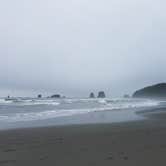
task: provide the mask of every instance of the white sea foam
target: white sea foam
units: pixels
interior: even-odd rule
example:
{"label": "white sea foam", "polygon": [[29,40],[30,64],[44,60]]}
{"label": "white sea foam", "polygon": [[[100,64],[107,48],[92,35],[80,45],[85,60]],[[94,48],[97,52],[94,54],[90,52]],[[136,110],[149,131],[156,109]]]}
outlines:
{"label": "white sea foam", "polygon": [[8,100],[0,99],[0,104],[3,105],[3,104],[6,105],[10,104],[13,105],[18,106],[22,106],[26,105],[24,106],[31,105],[58,105],[61,103],[55,100],[45,100],[31,99],[25,99],[27,100],[23,99],[18,99],[20,98],[13,100]]}
{"label": "white sea foam", "polygon": [[22,104],[27,105],[58,105],[61,103],[53,100],[32,100],[30,101],[24,101],[24,103]]}
{"label": "white sea foam", "polygon": [[82,114],[87,113],[92,111],[93,110],[85,109],[79,109],[75,110],[77,109],[72,109],[70,110],[51,110],[39,112],[23,113],[17,113],[9,116],[5,115],[0,116],[0,121],[13,122],[30,121],[37,120],[41,120],[50,119],[58,117],[70,116],[78,114]]}
{"label": "white sea foam", "polygon": [[13,102],[11,101],[7,101],[4,99],[0,99],[0,104],[9,104]]}
{"label": "white sea foam", "polygon": [[98,103],[103,104],[107,104],[107,101],[104,99],[100,99],[99,98]]}
{"label": "white sea foam", "polygon": [[[70,116],[82,114],[86,114],[92,112],[105,111],[120,110],[125,111],[125,109],[134,108],[149,107],[156,106],[160,103],[159,102],[150,100],[140,100],[138,101],[134,100],[130,101],[122,100],[124,101],[117,100],[99,99],[95,101],[98,102],[102,105],[100,107],[86,108],[64,109],[46,110],[42,111],[24,112],[5,114],[1,114],[0,117],[0,121],[3,122],[14,122],[29,121],[42,120],[55,118],[60,117]],[[47,101],[41,101],[37,100],[39,101],[35,101],[35,104],[41,104],[41,103],[45,104],[49,104],[49,103],[53,104],[58,105],[57,101],[51,100],[49,102]]]}
{"label": "white sea foam", "polygon": [[117,101],[107,102],[107,106],[109,106],[113,109],[124,109],[133,108],[148,107],[156,106],[160,103],[158,101],[150,100],[132,100],[128,101],[124,100],[115,100]]}

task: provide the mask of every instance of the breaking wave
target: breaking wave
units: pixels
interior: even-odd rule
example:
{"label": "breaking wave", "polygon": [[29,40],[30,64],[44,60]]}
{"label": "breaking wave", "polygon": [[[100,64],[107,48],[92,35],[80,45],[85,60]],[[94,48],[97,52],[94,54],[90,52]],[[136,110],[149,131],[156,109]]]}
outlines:
{"label": "breaking wave", "polygon": [[[0,101],[0,105],[4,104],[9,105],[14,104],[27,106],[35,105],[53,105],[55,109],[49,110],[41,110],[37,111],[30,107],[32,110],[24,112],[18,112],[17,109],[13,112],[11,111],[7,113],[4,111],[5,112],[0,112],[0,121],[7,122],[14,122],[29,121],[42,120],[55,118],[60,117],[70,116],[82,114],[86,114],[91,112],[106,111],[124,110],[127,109],[134,108],[151,107],[156,106],[160,103],[157,101],[152,100],[148,100],[122,99],[112,99],[114,100],[108,99],[73,99],[53,100],[34,100],[6,101],[1,99]],[[60,104],[61,108],[57,108]],[[43,108],[42,106],[40,107]]]}

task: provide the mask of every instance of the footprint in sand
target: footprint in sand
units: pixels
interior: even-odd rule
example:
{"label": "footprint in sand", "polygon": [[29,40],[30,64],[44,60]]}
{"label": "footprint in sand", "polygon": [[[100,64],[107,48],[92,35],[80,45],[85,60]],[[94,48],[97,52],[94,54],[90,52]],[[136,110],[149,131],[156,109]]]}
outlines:
{"label": "footprint in sand", "polygon": [[111,152],[108,157],[105,159],[109,160],[113,160],[114,158],[113,159],[113,154]]}
{"label": "footprint in sand", "polygon": [[128,157],[126,156],[123,157],[124,160],[128,160]]}
{"label": "footprint in sand", "polygon": [[124,160],[128,160],[128,156],[126,156],[124,152],[119,152],[119,157],[123,159]]}
{"label": "footprint in sand", "polygon": [[63,143],[64,139],[60,137],[55,139],[58,143]]}
{"label": "footprint in sand", "polygon": [[48,156],[47,156],[40,157],[40,160],[45,160],[49,157]]}
{"label": "footprint in sand", "polygon": [[15,163],[17,161],[15,160],[0,160],[0,164],[4,164]]}
{"label": "footprint in sand", "polygon": [[4,152],[13,152],[17,150],[15,149],[8,149],[4,150]]}

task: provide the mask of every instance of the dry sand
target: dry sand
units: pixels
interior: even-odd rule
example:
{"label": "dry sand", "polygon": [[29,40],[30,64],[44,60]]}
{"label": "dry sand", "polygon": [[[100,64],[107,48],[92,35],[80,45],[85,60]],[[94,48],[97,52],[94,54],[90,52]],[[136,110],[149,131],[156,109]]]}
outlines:
{"label": "dry sand", "polygon": [[145,121],[132,122],[128,123],[106,124],[75,126],[57,127],[26,129],[13,130],[0,132],[0,165],[9,166],[112,166],[166,166],[166,119],[161,117],[165,117],[166,113],[162,112],[161,113],[150,115],[150,119]]}

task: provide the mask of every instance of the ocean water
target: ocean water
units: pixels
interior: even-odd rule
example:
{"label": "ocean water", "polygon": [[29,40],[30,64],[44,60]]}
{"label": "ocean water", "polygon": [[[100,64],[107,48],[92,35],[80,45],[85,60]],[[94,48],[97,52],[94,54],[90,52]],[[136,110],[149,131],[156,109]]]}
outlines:
{"label": "ocean water", "polygon": [[105,98],[107,99],[78,99],[74,98],[74,99],[69,98],[61,99],[49,99],[45,98],[41,99],[27,98],[18,98],[13,100],[7,101],[4,99],[0,99],[0,129],[20,128],[25,127],[34,127],[41,126],[60,125],[80,124],[99,123],[110,123],[137,120],[144,118],[135,113],[136,111],[159,106],[161,102],[160,101],[144,99],[113,99]]}

